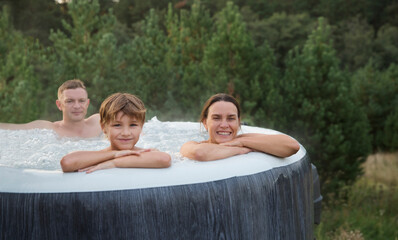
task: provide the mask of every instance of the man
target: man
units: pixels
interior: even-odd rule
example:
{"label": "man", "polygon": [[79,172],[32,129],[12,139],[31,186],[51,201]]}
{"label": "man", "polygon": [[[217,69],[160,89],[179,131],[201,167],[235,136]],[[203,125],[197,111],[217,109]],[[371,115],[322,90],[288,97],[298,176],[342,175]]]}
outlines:
{"label": "man", "polygon": [[89,101],[87,92],[83,82],[77,79],[72,80],[68,80],[59,87],[58,92],[58,100],[55,101],[58,108],[63,114],[63,119],[60,121],[52,122],[44,120],[38,120],[23,124],[18,124],[0,123],[0,128],[13,130],[22,129],[31,129],[38,128],[53,129],[60,137],[78,137],[85,138],[98,137],[102,132],[99,121],[99,114],[95,114],[85,119],[90,100]]}

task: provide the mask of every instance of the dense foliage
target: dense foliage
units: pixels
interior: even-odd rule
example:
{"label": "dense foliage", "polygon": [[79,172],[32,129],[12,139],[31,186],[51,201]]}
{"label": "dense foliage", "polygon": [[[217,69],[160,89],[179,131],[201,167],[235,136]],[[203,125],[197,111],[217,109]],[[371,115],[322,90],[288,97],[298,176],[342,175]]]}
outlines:
{"label": "dense foliage", "polygon": [[286,62],[286,68],[281,90],[284,99],[278,112],[276,118],[280,120],[287,132],[293,133],[306,147],[317,166],[323,179],[331,189],[335,189],[344,182],[346,183],[354,179],[359,173],[363,155],[369,151],[370,143],[368,136],[368,127],[366,116],[353,95],[350,79],[346,73],[338,68],[339,62],[330,42],[330,29],[321,17],[317,28],[313,31],[302,49],[296,48],[290,52]]}
{"label": "dense foliage", "polygon": [[205,99],[218,92],[227,92],[237,97],[243,108],[243,121],[249,124],[272,128],[285,132],[298,139],[307,149],[312,160],[318,167],[325,191],[337,190],[342,184],[352,182],[360,173],[359,163],[372,150],[398,150],[398,33],[397,2],[392,0],[377,1],[367,0],[345,1],[172,1],[136,1],[132,0],[108,1],[89,0],[60,4],[53,1],[1,1],[2,11],[0,21],[0,122],[26,122],[40,117],[56,121],[60,116],[55,106],[56,89],[63,81],[74,78],[82,79],[87,86],[92,105],[90,113],[96,112],[104,98],[114,92],[130,92],[141,97],[148,107],[150,116],[156,115],[161,120],[196,120]]}

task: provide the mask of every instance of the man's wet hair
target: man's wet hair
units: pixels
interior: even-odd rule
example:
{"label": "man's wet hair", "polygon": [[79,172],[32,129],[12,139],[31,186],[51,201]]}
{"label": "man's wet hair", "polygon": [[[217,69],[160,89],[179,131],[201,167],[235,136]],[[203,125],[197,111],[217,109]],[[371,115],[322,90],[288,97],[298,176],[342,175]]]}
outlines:
{"label": "man's wet hair", "polygon": [[81,88],[86,90],[86,88],[84,84],[81,80],[77,79],[71,79],[73,80],[68,80],[63,83],[58,89],[58,99],[61,99],[61,97],[64,91],[68,89],[74,89]]}

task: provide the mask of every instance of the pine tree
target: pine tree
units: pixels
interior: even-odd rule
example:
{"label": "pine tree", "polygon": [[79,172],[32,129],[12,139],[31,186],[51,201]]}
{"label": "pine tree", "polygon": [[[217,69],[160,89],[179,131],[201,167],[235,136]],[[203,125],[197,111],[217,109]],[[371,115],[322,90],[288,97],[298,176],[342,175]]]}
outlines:
{"label": "pine tree", "polygon": [[[85,82],[88,89],[90,100],[97,112],[100,103],[110,94],[125,89],[127,78],[123,73],[123,54],[120,54],[116,39],[112,32],[116,19],[110,10],[107,14],[99,15],[100,6],[97,0],[92,1],[74,1],[68,4],[68,14],[70,17],[70,21],[63,20],[62,22],[65,32],[59,30],[51,32],[50,39],[53,43],[49,53],[49,57],[53,63],[53,81],[50,85],[54,88],[58,86],[66,80],[76,78],[80,79]],[[51,91],[56,91],[56,89],[51,89]]]}
{"label": "pine tree", "polygon": [[392,151],[398,149],[398,132],[396,132],[398,120],[397,116],[398,108],[398,65],[391,64],[389,68],[384,71],[379,71],[371,60],[366,66],[358,71],[353,78],[355,95],[361,104],[365,109],[366,114],[371,126],[371,135],[373,138],[372,147],[373,145],[373,151]]}
{"label": "pine tree", "polygon": [[167,24],[168,42],[169,46],[166,56],[167,67],[172,74],[168,84],[173,100],[178,103],[178,107],[187,115],[197,115],[201,106],[205,100],[204,92],[208,83],[203,77],[204,74],[201,65],[203,58],[204,50],[210,38],[212,30],[212,20],[208,12],[201,6],[199,1],[195,1],[191,7],[190,11],[182,10],[177,15],[173,10],[170,3],[167,15]]}
{"label": "pine tree", "polygon": [[228,2],[226,7],[216,15],[216,29],[211,38],[205,50],[202,66],[205,72],[204,81],[208,83],[207,87],[209,95],[219,92],[225,92],[233,95],[238,98],[243,106],[245,99],[250,99],[251,94],[250,83],[261,63],[257,61],[252,61],[255,51],[254,44],[243,22],[237,6],[233,5],[232,2]]}
{"label": "pine tree", "polygon": [[133,39],[131,42],[121,47],[122,51],[125,56],[125,60],[126,74],[130,77],[131,81],[130,86],[126,86],[130,89],[134,89],[134,93],[138,95],[153,112],[151,115],[158,115],[163,107],[168,95],[168,89],[167,82],[170,77],[165,61],[165,57],[168,45],[165,33],[160,27],[159,19],[153,8],[142,24],[142,34]]}
{"label": "pine tree", "polygon": [[297,48],[290,52],[286,64],[286,70],[282,87],[283,104],[279,110],[280,123],[286,132],[297,138],[306,148],[311,159],[317,167],[323,183],[323,190],[329,193],[336,190],[344,184],[352,182],[361,172],[360,165],[366,155],[370,150],[370,140],[368,136],[369,128],[365,114],[354,98],[349,77],[345,72],[339,69],[339,62],[330,40],[330,27],[320,17],[318,26],[309,37],[302,51]]}
{"label": "pine tree", "polygon": [[40,50],[38,42],[30,40],[24,38],[21,33],[15,30],[10,22],[10,17],[6,8],[3,8],[0,18],[0,95],[0,122],[18,122],[16,123],[27,122],[36,119],[40,116],[41,103],[40,92],[41,86],[37,75],[35,74],[33,60],[36,55],[40,54]]}
{"label": "pine tree", "polygon": [[249,86],[247,87],[246,98],[243,102],[244,115],[244,119],[247,123],[270,128],[276,127],[275,123],[278,122],[277,116],[275,114],[283,103],[283,99],[280,93],[280,89],[281,81],[279,69],[275,66],[277,65],[274,53],[266,41],[262,46],[258,47],[251,59],[252,62],[258,64],[258,67],[252,71],[250,75]]}

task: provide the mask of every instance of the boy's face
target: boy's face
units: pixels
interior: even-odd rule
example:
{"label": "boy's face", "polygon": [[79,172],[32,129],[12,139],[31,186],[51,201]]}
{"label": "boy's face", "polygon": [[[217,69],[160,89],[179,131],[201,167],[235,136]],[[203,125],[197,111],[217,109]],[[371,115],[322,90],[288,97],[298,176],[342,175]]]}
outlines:
{"label": "boy's face", "polygon": [[111,144],[111,150],[132,150],[135,146],[139,139],[142,130],[143,124],[135,118],[124,114],[123,112],[118,112],[114,121],[112,121],[106,124],[103,129],[104,132],[107,136]]}

